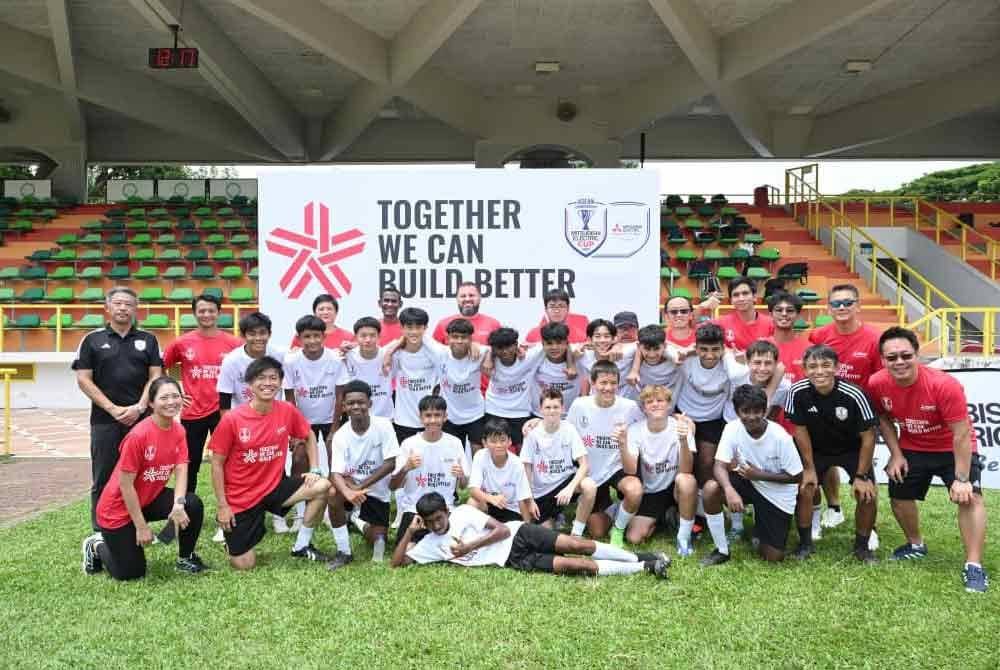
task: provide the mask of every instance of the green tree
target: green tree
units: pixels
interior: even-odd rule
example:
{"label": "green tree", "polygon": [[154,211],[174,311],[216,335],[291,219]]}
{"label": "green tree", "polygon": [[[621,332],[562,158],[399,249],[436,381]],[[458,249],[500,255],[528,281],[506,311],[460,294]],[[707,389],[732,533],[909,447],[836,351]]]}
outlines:
{"label": "green tree", "polygon": [[921,196],[929,200],[968,201],[993,201],[1000,200],[1000,162],[991,162],[971,165],[955,169],[929,173],[909,182],[902,184],[900,188],[888,191],[878,192],[862,189],[853,189],[843,194],[848,196],[913,195]]}
{"label": "green tree", "polygon": [[32,169],[24,165],[10,164],[8,165],[0,165],[0,179],[33,179]]}
{"label": "green tree", "polygon": [[132,180],[179,179],[225,179],[237,177],[237,171],[235,167],[221,166],[151,165],[143,166],[124,166],[96,164],[90,166],[88,173],[88,192],[90,197],[104,198],[106,191],[106,185],[109,180],[127,179]]}

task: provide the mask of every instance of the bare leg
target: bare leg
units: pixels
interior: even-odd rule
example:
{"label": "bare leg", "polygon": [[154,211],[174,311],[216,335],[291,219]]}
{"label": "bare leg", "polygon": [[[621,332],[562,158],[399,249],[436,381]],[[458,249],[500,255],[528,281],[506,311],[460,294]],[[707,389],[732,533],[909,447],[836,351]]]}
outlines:
{"label": "bare leg", "polygon": [[713,470],[717,446],[715,443],[700,441],[697,444],[697,450],[695,468],[695,472],[698,482],[703,485],[707,482],[713,479]]}
{"label": "bare leg", "polygon": [[870,535],[875,524],[877,509],[877,497],[870,502],[865,502],[857,501],[855,517],[856,534],[866,537]]}
{"label": "bare leg", "polygon": [[827,502],[828,507],[833,506],[840,507],[840,473],[841,469],[838,467],[830,467],[827,471],[821,486]]}
{"label": "bare leg", "polygon": [[922,544],[923,542],[920,532],[919,523],[919,513],[915,500],[897,500],[893,499],[891,503],[892,510],[909,544]]}
{"label": "bare leg", "polygon": [[760,543],[758,551],[759,555],[767,562],[779,562],[784,560],[785,552],[782,550],[766,544]]}
{"label": "bare leg", "polygon": [[587,530],[591,537],[605,537],[608,533],[612,525],[612,521],[610,517],[602,511],[594,512],[588,517],[587,524]]}
{"label": "bare leg", "polygon": [[959,526],[966,553],[966,562],[981,564],[986,534],[986,527],[987,523],[985,505],[981,495],[973,494],[970,504],[958,506],[958,516]]}
{"label": "bare leg", "polygon": [[483,512],[487,512],[488,507],[487,504],[474,499],[471,495],[465,503],[468,504]]}
{"label": "bare leg", "polygon": [[577,504],[575,520],[582,523],[586,523],[592,512],[596,500],[597,486],[595,482],[589,477],[585,477],[578,485],[578,489],[580,493]]}
{"label": "bare leg", "polygon": [[330,487],[330,480],[321,478],[310,484],[304,484],[291,496],[283,503],[283,507],[290,507],[302,500],[306,500],[306,510],[303,525],[308,528],[312,528],[322,515],[323,510],[327,505],[327,494]]}
{"label": "bare leg", "polygon": [[593,560],[585,558],[557,556],[553,560],[553,570],[555,574],[580,575],[585,575],[596,576],[598,573],[598,564]]}
{"label": "bare leg", "polygon": [[652,536],[655,530],[656,524],[656,520],[651,517],[639,516],[635,516],[630,522],[626,534],[626,540],[631,544],[640,544],[644,542]]}
{"label": "bare leg", "polygon": [[252,549],[243,554],[230,557],[230,563],[233,568],[237,570],[249,570],[255,568],[256,560],[255,551]]}
{"label": "bare leg", "polygon": [[676,475],[674,486],[674,497],[678,504],[678,512],[680,517],[686,519],[693,519],[697,508],[697,494],[698,490],[696,478],[692,475],[685,473],[680,473]]}

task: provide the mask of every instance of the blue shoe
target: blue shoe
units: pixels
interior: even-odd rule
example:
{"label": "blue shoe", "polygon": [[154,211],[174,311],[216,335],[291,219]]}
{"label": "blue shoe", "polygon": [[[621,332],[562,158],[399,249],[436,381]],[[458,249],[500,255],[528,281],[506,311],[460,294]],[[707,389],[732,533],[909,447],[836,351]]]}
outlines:
{"label": "blue shoe", "polygon": [[914,560],[926,557],[928,552],[926,544],[919,545],[915,545],[911,543],[907,543],[896,548],[891,555],[890,560],[900,561],[903,560]]}
{"label": "blue shoe", "polygon": [[966,592],[975,593],[986,593],[989,581],[985,571],[982,567],[968,564],[962,569],[962,577]]}
{"label": "blue shoe", "polygon": [[676,545],[677,555],[682,558],[691,556],[694,552],[693,548],[690,543],[685,544],[679,541],[677,541]]}

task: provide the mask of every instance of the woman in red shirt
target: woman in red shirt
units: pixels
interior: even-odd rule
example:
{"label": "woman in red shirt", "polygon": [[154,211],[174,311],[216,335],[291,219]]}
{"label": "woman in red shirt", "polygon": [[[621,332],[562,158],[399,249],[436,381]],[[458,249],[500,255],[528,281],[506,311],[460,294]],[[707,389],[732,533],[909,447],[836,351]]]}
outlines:
{"label": "woman in red shirt", "polygon": [[[172,377],[164,376],[152,381],[148,393],[152,415],[138,423],[126,436],[120,446],[119,460],[97,504],[96,517],[101,530],[83,541],[83,568],[86,574],[95,574],[105,568],[114,579],[127,580],[145,577],[146,563],[143,547],[152,543],[153,534],[148,522],[166,519],[177,526],[179,537],[179,557],[176,564],[178,570],[192,574],[202,572],[206,567],[194,550],[203,522],[203,503],[194,493],[186,493],[188,454],[184,427],[175,420],[183,406],[180,384]],[[176,491],[166,486],[172,474],[176,474]]]}
{"label": "woman in red shirt", "polygon": [[[338,349],[346,342],[354,342],[354,336],[352,332],[338,327],[335,322],[339,312],[339,303],[334,297],[328,294],[321,294],[313,300],[313,315],[321,319],[326,327],[324,343],[325,348]],[[301,349],[302,345],[301,341],[296,334],[291,343],[291,349]]]}

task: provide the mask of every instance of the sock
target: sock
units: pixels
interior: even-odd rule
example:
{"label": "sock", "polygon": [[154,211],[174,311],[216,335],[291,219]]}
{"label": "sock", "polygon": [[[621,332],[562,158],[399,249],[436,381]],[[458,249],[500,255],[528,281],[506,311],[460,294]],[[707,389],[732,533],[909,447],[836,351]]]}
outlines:
{"label": "sock", "polygon": [[800,546],[810,546],[812,543],[812,531],[811,527],[808,526],[804,527],[798,527],[799,540]]}
{"label": "sock", "polygon": [[821,509],[819,505],[816,505],[813,507],[812,524],[811,528],[816,529],[820,527],[821,513]]}
{"label": "sock", "polygon": [[582,536],[586,528],[585,522],[578,521],[574,520],[572,526],[571,535],[576,536]]}
{"label": "sock", "polygon": [[966,561],[965,566],[967,568],[972,567],[981,568],[982,567],[980,563]]}
{"label": "sock", "polygon": [[706,514],[707,524],[714,543],[719,552],[728,555],[729,551],[728,541],[726,537],[724,515],[720,512],[715,514]]}
{"label": "sock", "polygon": [[626,529],[629,523],[636,514],[626,511],[623,504],[620,505],[614,521],[615,528],[622,530]]}
{"label": "sock", "polygon": [[677,541],[685,546],[689,546],[691,542],[691,536],[694,523],[694,519],[689,519],[679,518],[679,523],[677,535]]}
{"label": "sock", "polygon": [[358,515],[357,517],[352,517],[352,521],[356,528],[364,535],[366,531],[369,524],[361,519]]}
{"label": "sock", "polygon": [[598,576],[621,575],[627,575],[639,573],[644,570],[644,564],[637,562],[622,562],[611,560],[595,560],[598,567]]}
{"label": "sock", "polygon": [[314,530],[313,528],[309,528],[302,526],[298,531],[296,541],[293,547],[293,551],[297,551],[306,547],[310,544]]}
{"label": "sock", "polygon": [[595,542],[596,547],[592,557],[594,559],[607,559],[612,561],[625,562],[637,562],[638,559],[634,553],[618,548],[606,543],[599,542]]}
{"label": "sock", "polygon": [[295,505],[295,513],[294,520],[300,520],[304,519],[305,509],[305,501],[301,501]]}
{"label": "sock", "polygon": [[838,503],[837,505],[832,504],[828,504],[828,509],[834,510],[834,511],[839,513],[841,511],[841,507]]}
{"label": "sock", "polygon": [[742,531],[744,526],[743,523],[743,513],[730,512],[731,529],[734,531]]}
{"label": "sock", "polygon": [[856,534],[855,541],[855,549],[867,549],[868,547],[870,535],[866,535]]}
{"label": "sock", "polygon": [[375,539],[373,546],[372,560],[376,562],[380,562],[384,560],[384,557],[386,545],[386,539],[385,535],[378,535]]}
{"label": "sock", "polygon": [[348,555],[352,554],[347,526],[346,524],[341,526],[332,528],[332,532],[337,549],[340,552]]}

